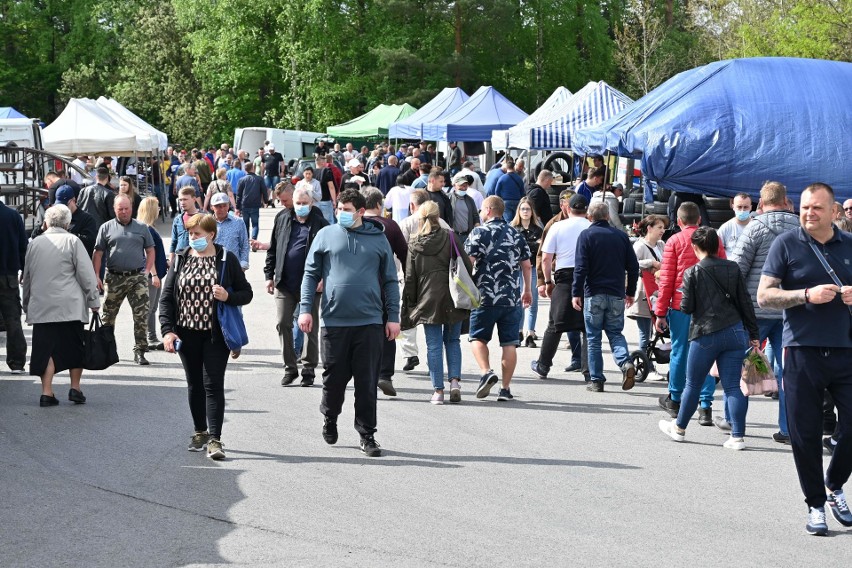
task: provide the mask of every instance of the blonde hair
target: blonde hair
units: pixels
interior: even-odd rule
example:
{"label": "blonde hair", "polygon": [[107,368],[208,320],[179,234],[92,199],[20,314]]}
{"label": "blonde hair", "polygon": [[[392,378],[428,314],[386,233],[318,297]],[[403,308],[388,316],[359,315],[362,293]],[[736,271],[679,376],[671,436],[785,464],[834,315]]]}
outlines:
{"label": "blonde hair", "polygon": [[523,197],[519,202],[516,210],[515,215],[510,224],[513,227],[522,227],[522,222],[520,210],[522,205],[528,205],[531,211],[530,226],[535,225],[541,227],[543,226],[532,203],[527,197]]}
{"label": "blonde hair", "polygon": [[424,235],[432,232],[434,229],[439,227],[439,221],[438,221],[440,212],[438,206],[435,202],[430,200],[419,207],[417,212],[421,219],[422,224],[420,230],[418,231],[418,235]]}
{"label": "blonde hair", "polygon": [[156,219],[159,214],[159,202],[156,197],[150,196],[152,197],[146,197],[140,204],[137,215],[137,220],[149,226],[153,226]]}
{"label": "blonde hair", "polygon": [[197,226],[207,233],[212,233],[214,240],[216,236],[218,225],[213,215],[200,213],[197,213],[188,220],[185,225],[186,230],[189,231]]}

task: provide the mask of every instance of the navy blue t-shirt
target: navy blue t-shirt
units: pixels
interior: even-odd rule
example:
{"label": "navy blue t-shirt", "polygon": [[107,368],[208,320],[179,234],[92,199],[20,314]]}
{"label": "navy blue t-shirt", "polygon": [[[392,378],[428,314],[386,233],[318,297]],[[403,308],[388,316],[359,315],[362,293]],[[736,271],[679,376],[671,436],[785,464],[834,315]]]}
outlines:
{"label": "navy blue t-shirt", "polygon": [[[783,346],[852,348],[852,316],[838,293],[834,300],[825,304],[804,304],[784,310]],[[811,238],[803,228],[778,235],[770,249],[761,274],[781,279],[781,288],[787,290],[801,290],[824,284],[834,284],[831,278],[809,245]],[[841,231],[835,227],[833,238],[823,245],[814,241],[844,285],[852,285],[852,236]]]}
{"label": "navy blue t-shirt", "polygon": [[285,257],[283,269],[283,276],[281,282],[284,289],[298,297],[300,293],[307,253],[310,228],[308,223],[303,224],[294,219],[291,226],[291,233]]}

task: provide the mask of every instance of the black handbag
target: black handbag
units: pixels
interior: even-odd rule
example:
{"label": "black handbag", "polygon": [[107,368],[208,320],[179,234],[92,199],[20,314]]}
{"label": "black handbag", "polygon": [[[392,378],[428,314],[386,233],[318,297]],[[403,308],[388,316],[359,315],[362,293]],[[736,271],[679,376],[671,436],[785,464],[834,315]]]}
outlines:
{"label": "black handbag", "polygon": [[119,362],[119,358],[114,333],[114,328],[110,326],[103,326],[99,313],[93,313],[89,329],[85,333],[83,368],[89,370],[104,370]]}

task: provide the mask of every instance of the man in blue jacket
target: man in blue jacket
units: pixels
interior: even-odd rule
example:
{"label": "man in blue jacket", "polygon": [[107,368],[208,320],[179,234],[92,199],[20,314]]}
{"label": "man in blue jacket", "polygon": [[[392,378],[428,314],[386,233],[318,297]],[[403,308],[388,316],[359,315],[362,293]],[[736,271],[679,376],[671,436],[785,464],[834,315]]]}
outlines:
{"label": "man in blue jacket", "polygon": [[[603,372],[602,333],[606,332],[615,361],[622,371],[622,390],[630,390],[634,387],[635,369],[630,358],[626,340],[623,335],[624,309],[632,305],[639,274],[638,260],[626,234],[609,226],[609,208],[606,203],[596,202],[589,206],[589,215],[592,225],[579,234],[576,247],[574,277],[572,291],[574,309],[583,312],[588,342],[588,360],[591,380],[587,388],[593,392],[603,392],[605,379]],[[625,290],[625,271],[627,275],[627,285]]]}
{"label": "man in blue jacket", "polygon": [[[365,216],[366,200],[357,190],[345,190],[338,198],[338,224],[321,229],[310,246],[301,287],[299,328],[309,334],[315,323],[311,314],[315,292],[320,281],[324,282],[321,300],[323,371],[323,393],[320,409],[324,417],[323,438],[330,445],[338,440],[337,418],[341,411],[346,387],[350,379],[354,379],[355,395],[355,429],[360,433],[360,450],[371,458],[382,454],[374,438],[376,427],[376,392],[383,347],[383,337],[393,341],[399,334],[399,286],[391,248],[380,223]],[[382,323],[386,313],[387,323]]]}
{"label": "man in blue jacket", "polygon": [[244,164],[245,174],[239,181],[237,185],[236,198],[237,215],[243,218],[247,232],[251,231],[251,238],[256,240],[259,233],[259,209],[265,206],[268,200],[266,187],[263,179],[254,173],[254,167],[252,163]]}

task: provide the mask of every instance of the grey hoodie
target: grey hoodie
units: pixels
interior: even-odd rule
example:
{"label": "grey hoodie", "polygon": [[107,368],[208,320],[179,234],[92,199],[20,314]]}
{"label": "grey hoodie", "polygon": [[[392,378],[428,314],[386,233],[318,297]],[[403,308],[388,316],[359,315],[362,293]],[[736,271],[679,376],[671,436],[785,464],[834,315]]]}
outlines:
{"label": "grey hoodie", "polygon": [[355,229],[346,229],[338,224],[327,226],[318,232],[308,252],[301,292],[300,314],[311,313],[315,290],[320,280],[324,281],[321,303],[321,320],[325,327],[352,327],[390,322],[399,322],[399,307],[400,295],[397,275],[392,251],[381,224],[365,217],[361,226]]}

